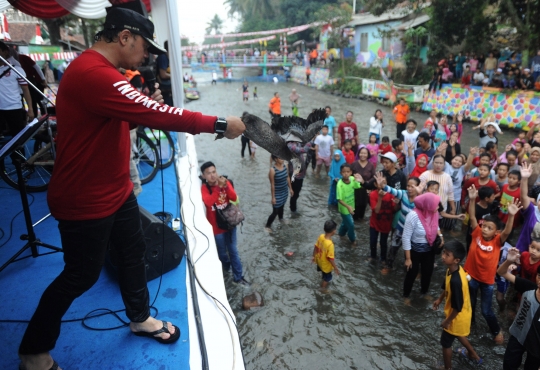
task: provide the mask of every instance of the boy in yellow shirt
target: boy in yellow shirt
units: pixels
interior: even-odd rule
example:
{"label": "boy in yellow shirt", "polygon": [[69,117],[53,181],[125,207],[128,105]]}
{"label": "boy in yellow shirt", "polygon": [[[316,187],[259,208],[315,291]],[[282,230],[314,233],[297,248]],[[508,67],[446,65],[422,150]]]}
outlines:
{"label": "boy in yellow shirt", "polygon": [[336,234],[337,228],[337,224],[332,220],[327,220],[324,225],[324,234],[321,234],[314,246],[312,263],[313,262],[317,264],[317,270],[322,272],[321,288],[323,289],[327,288],[328,284],[332,279],[332,272],[334,269],[337,275],[341,274],[335,263],[334,256],[334,245],[331,237]]}
{"label": "boy in yellow shirt", "polygon": [[440,325],[443,329],[440,341],[442,348],[444,364],[444,370],[452,369],[452,345],[456,337],[463,347],[455,351],[479,366],[483,361],[477,354],[467,338],[470,332],[470,328],[472,317],[472,311],[469,292],[469,286],[467,278],[467,274],[459,264],[466,257],[466,251],[463,244],[455,240],[444,244],[442,255],[442,261],[448,268],[445,276],[445,280],[442,286],[443,291],[440,296],[433,304],[433,309],[437,311],[441,302],[446,298],[444,309],[446,318]]}

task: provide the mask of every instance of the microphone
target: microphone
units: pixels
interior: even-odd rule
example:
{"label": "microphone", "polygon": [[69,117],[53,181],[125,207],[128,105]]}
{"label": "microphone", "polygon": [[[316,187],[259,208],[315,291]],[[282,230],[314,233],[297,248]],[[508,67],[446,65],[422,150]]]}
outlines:
{"label": "microphone", "polygon": [[147,79],[147,86],[149,90],[149,94],[150,96],[153,95],[156,90],[155,85],[156,81],[156,77],[154,76],[151,78]]}

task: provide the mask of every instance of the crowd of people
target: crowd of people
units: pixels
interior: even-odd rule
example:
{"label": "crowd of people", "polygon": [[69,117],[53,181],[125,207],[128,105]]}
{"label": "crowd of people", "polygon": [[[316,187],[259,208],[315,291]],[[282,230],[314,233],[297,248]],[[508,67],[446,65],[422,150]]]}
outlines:
{"label": "crowd of people", "polygon": [[[536,120],[528,132],[523,131],[502,150],[498,150],[498,136],[503,134],[493,117],[488,116],[476,126],[464,126],[462,113],[451,119],[433,110],[422,126],[409,117],[410,109],[403,99],[394,107],[392,124],[386,121],[381,110],[376,110],[370,120],[370,128],[367,137],[360,137],[352,112],[346,112],[345,120],[338,125],[330,107],[326,107],[327,117],[320,133],[310,142],[304,144],[292,143],[287,144],[302,160],[302,170],[292,178],[293,166],[272,155],[269,173],[272,210],[264,227],[270,233],[275,219],[285,223],[284,209],[288,201],[292,216],[296,214],[302,185],[311,166],[314,177],[320,177],[323,166],[329,178],[328,206],[336,206],[341,218],[340,225],[331,220],[326,222],[313,250],[313,259],[322,275],[321,289],[327,289],[334,273],[339,274],[332,237],[336,234],[357,247],[355,224],[365,219],[369,224],[369,264],[378,265],[383,275],[398,267],[395,263],[402,248],[406,272],[403,283],[403,296],[406,304],[410,304],[414,285],[419,275],[421,296],[428,299],[434,266],[438,258],[448,268],[440,297],[432,303],[435,310],[446,300],[441,342],[443,357],[441,368],[451,369],[452,344],[456,338],[463,346],[455,351],[477,365],[483,362],[467,338],[475,318],[475,309],[480,296],[480,310],[496,345],[504,344],[505,338],[492,305],[494,290],[500,311],[505,310],[507,301],[520,300],[520,309],[510,329],[503,369],[517,369],[521,364],[523,353],[528,352],[524,368],[537,370],[540,365],[540,235],[540,134],[540,119]],[[465,149],[460,145],[462,134],[471,134],[478,130],[478,146]],[[445,235],[452,235],[462,229],[466,236],[466,245],[454,239],[445,242]],[[518,299],[508,293],[509,285],[513,285],[513,292],[519,292]],[[385,134],[389,127],[396,130],[394,138]],[[521,234],[514,233],[522,225]],[[234,278],[243,279],[238,273]]]}
{"label": "crowd of people", "polygon": [[464,86],[470,86],[468,85],[520,90],[531,90],[540,91],[540,50],[538,50],[537,55],[532,57],[528,65],[523,65],[521,57],[516,51],[504,57],[495,52],[490,52],[487,57],[483,54],[465,53],[460,52],[455,57],[452,53],[446,58],[439,61],[435,69],[429,88],[430,91],[439,89],[443,83],[459,83]]}

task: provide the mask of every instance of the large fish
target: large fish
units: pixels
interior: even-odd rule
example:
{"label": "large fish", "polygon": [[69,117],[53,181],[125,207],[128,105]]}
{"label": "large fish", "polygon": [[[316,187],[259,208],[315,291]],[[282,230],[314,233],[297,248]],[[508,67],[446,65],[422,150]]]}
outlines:
{"label": "large fish", "polygon": [[270,125],[258,117],[245,112],[242,117],[245,127],[244,136],[277,157],[283,160],[290,161],[293,167],[293,175],[291,180],[294,181],[297,174],[301,172],[302,168],[305,164],[298,154],[291,151],[287,144],[292,142],[296,142],[303,146],[314,138],[317,133],[321,130],[326,114],[324,109],[319,109],[314,111],[305,119],[293,116],[274,118],[271,125]]}
{"label": "large fish", "polygon": [[277,157],[289,161],[299,157],[287,147],[287,143],[292,141],[304,144],[312,140],[321,129],[326,115],[324,109],[319,109],[314,111],[305,119],[298,117],[284,117],[274,118],[271,125],[256,116],[246,113],[242,116],[242,120],[247,128],[244,132],[244,136]]}

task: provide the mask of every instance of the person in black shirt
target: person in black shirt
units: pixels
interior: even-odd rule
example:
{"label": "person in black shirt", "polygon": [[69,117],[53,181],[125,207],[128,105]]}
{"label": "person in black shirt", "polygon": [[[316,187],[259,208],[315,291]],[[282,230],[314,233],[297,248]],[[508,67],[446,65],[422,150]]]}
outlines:
{"label": "person in black shirt", "polygon": [[508,252],[507,259],[498,269],[497,273],[514,285],[516,291],[523,294],[519,310],[512,325],[509,330],[510,336],[504,356],[503,365],[503,370],[511,370],[518,369],[521,365],[523,353],[528,352],[524,366],[524,370],[538,370],[540,367],[540,267],[538,268],[536,278],[536,284],[532,281],[515,276],[511,272],[516,266],[520,259],[519,249],[515,248],[510,248]]}

